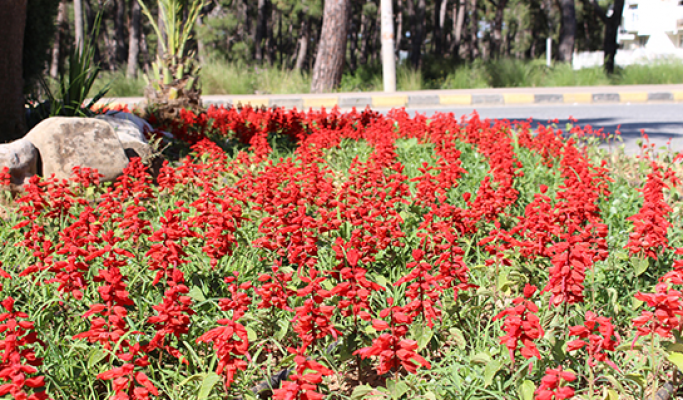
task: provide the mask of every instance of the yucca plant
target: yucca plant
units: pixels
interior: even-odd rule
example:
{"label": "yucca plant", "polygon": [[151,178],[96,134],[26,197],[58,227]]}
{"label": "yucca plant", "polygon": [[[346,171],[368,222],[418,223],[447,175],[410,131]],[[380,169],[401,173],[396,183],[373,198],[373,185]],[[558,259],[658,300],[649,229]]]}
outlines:
{"label": "yucca plant", "polygon": [[72,48],[68,57],[68,70],[59,74],[56,92],[51,91],[48,84],[41,78],[41,84],[49,103],[49,116],[78,116],[87,117],[92,115],[91,107],[105,95],[108,90],[109,84],[102,89],[86,104],[85,103],[101,70],[100,66],[93,63],[96,48],[93,39],[99,36],[99,32],[102,14],[98,13],[91,35],[84,40],[82,52],[76,45]]}
{"label": "yucca plant", "polygon": [[191,38],[192,30],[203,6],[205,0],[158,0],[159,14],[163,26],[159,26],[156,19],[143,0],[138,0],[143,12],[149,20],[159,39],[158,43],[162,50],[153,63],[150,74],[146,78],[148,84],[145,90],[145,96],[150,107],[154,109],[157,115],[163,122],[174,119],[182,108],[196,109],[201,106],[201,91],[198,80],[198,75],[200,67],[195,58],[195,53],[186,49],[186,45]]}

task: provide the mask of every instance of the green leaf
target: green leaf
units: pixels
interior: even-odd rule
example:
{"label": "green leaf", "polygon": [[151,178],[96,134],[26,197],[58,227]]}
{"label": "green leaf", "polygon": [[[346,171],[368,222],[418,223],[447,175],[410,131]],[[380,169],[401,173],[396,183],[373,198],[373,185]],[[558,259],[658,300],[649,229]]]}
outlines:
{"label": "green leaf", "polygon": [[185,379],[178,384],[181,387],[185,386],[188,383],[192,381],[195,381],[199,380],[204,377],[205,374],[195,374]]}
{"label": "green leaf", "polygon": [[624,377],[627,377],[625,378],[634,382],[643,388],[646,387],[646,381],[642,374],[628,374]]}
{"label": "green leaf", "polygon": [[434,333],[430,328],[421,324],[414,324],[413,326],[414,328],[412,334],[413,334],[413,338],[417,341],[418,345],[418,351],[422,350],[428,345],[432,338]]}
{"label": "green leaf", "polygon": [[683,354],[678,352],[672,352],[667,357],[669,361],[675,365],[679,370],[683,371]]}
{"label": "green leaf", "polygon": [[256,333],[250,326],[246,326],[245,329],[247,332],[249,342],[253,342],[257,340],[258,339],[258,335]]}
{"label": "green leaf", "polygon": [[354,400],[359,399],[363,399],[370,393],[374,390],[374,388],[368,385],[361,385],[356,387],[353,391],[351,395],[351,399]]}
{"label": "green leaf", "polygon": [[630,343],[624,343],[618,346],[617,346],[615,350],[618,351],[630,351],[632,350],[639,351],[643,349],[643,346],[639,344],[636,344],[632,346]]}
{"label": "green leaf", "polygon": [[401,381],[388,380],[386,383],[387,387],[392,398],[397,400],[401,398],[404,394],[408,392],[409,388],[405,382]]}
{"label": "green leaf", "polygon": [[203,380],[197,396],[197,400],[202,400],[207,399],[211,391],[216,384],[220,381],[221,377],[214,372],[210,372],[205,375]]}
{"label": "green leaf", "polygon": [[617,379],[613,376],[609,375],[606,375],[605,378],[611,382],[619,391],[623,393],[626,391],[622,383]]}
{"label": "green leaf", "polygon": [[103,350],[98,348],[94,348],[90,353],[88,359],[87,365],[88,369],[91,369],[107,356],[107,353]]}
{"label": "green leaf", "polygon": [[285,319],[279,319],[277,323],[280,329],[279,329],[277,333],[276,331],[275,338],[279,341],[283,340],[287,333],[290,325],[289,321]]}
{"label": "green leaf", "polygon": [[667,352],[674,352],[683,353],[683,345],[682,343],[662,342],[662,344],[667,350]]}
{"label": "green leaf", "polygon": [[492,361],[486,365],[484,373],[484,387],[488,387],[493,381],[493,379],[498,371],[500,370],[501,365],[499,361],[495,360]]}
{"label": "green leaf", "polygon": [[479,353],[471,357],[470,362],[471,364],[484,365],[488,364],[492,361],[491,357],[488,354],[484,353]]}
{"label": "green leaf", "polygon": [[452,328],[448,330],[452,337],[455,344],[460,350],[464,350],[466,347],[467,343],[461,330],[457,328]]}
{"label": "green leaf", "polygon": [[188,296],[197,302],[204,302],[206,299],[202,291],[198,286],[195,286],[189,291]]}
{"label": "green leaf", "polygon": [[533,400],[534,396],[535,386],[533,382],[529,380],[525,380],[520,386],[518,390],[519,392],[520,400]]}
{"label": "green leaf", "polygon": [[632,257],[632,262],[635,268],[636,277],[637,276],[639,276],[646,272],[649,266],[649,259],[647,258],[634,257],[633,259]]}
{"label": "green leaf", "polygon": [[604,392],[603,393],[602,400],[619,400],[619,397],[617,393],[612,389],[605,388]]}

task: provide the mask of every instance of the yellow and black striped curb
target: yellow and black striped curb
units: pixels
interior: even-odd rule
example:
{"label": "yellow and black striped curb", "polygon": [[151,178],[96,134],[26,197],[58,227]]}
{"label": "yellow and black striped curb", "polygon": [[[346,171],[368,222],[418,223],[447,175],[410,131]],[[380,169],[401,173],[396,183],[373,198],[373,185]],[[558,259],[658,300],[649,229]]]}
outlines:
{"label": "yellow and black striped curb", "polygon": [[[464,93],[418,94],[401,93],[393,94],[366,94],[350,95],[346,94],[310,97],[280,96],[275,95],[261,96],[204,96],[203,101],[204,105],[250,105],[256,107],[282,107],[304,109],[324,107],[328,109],[337,106],[346,109],[354,107],[361,109],[368,106],[380,109],[385,108],[408,107],[415,108],[443,106],[496,106],[542,104],[596,104],[619,103],[654,103],[683,101],[683,91],[616,91],[612,92],[578,92],[556,93],[478,93],[468,94]],[[142,99],[121,99],[104,99],[99,103],[135,105]]]}
{"label": "yellow and black striped curb", "polygon": [[411,94],[352,96],[331,96],[327,98],[290,98],[280,98],[273,96],[258,98],[234,96],[223,101],[206,99],[204,104],[237,104],[273,107],[294,107],[301,109],[338,106],[342,108],[362,108],[369,106],[376,108],[409,107],[442,106],[456,105],[463,106],[492,105],[555,104],[629,103],[666,102],[683,101],[683,91],[679,92],[665,91],[667,92],[626,92],[541,94],[525,93],[477,94]]}

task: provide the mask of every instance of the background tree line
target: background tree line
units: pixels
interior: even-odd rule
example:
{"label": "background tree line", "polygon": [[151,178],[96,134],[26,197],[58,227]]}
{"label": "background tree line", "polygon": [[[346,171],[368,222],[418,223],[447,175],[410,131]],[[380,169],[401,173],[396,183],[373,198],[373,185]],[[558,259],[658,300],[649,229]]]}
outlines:
{"label": "background tree line", "polygon": [[[505,58],[532,59],[542,56],[546,50],[546,38],[553,38],[553,55],[556,60],[569,62],[574,51],[606,50],[606,68],[611,71],[614,64],[609,62],[616,50],[616,35],[624,0],[604,0],[603,4],[594,0],[393,0],[396,40],[396,55],[415,69],[422,69],[425,74],[438,73],[440,62],[452,63]],[[325,7],[323,0],[205,0],[192,45],[201,61],[217,58],[247,66],[263,65],[306,71],[313,71],[321,40]],[[126,68],[128,76],[134,77],[139,70],[147,71],[157,52],[157,36],[143,17],[137,0],[61,0],[56,8],[56,28],[47,67],[54,78],[63,66],[68,47],[78,41],[79,35],[91,32],[98,12],[102,13],[102,26],[96,41],[95,59],[105,68],[112,71]],[[380,27],[379,0],[327,0],[328,5],[337,7],[330,27],[344,48],[343,67],[346,72],[353,72],[361,68],[375,68],[379,65],[380,45]],[[158,2],[146,0],[146,4],[154,12]]]}

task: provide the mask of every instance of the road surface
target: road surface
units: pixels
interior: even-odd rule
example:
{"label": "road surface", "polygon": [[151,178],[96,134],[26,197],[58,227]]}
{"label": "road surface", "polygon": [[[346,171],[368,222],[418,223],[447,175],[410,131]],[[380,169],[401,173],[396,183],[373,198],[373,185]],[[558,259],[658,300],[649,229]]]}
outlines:
{"label": "road surface", "polygon": [[[658,146],[663,146],[672,138],[671,146],[674,151],[683,151],[683,103],[668,103],[654,104],[647,104],[607,104],[547,105],[527,106],[477,107],[476,109],[482,118],[518,120],[525,120],[531,117],[538,123],[547,124],[548,120],[559,119],[558,127],[564,128],[569,121],[569,117],[577,118],[580,126],[590,125],[596,130],[602,127],[604,131],[612,133],[619,128],[627,153],[631,154],[639,152],[635,141],[640,138],[642,128],[648,134],[650,141]],[[412,108],[406,109],[412,113],[418,112],[429,116],[435,112],[452,112],[458,117],[472,113],[475,107],[431,107],[429,108]]]}

